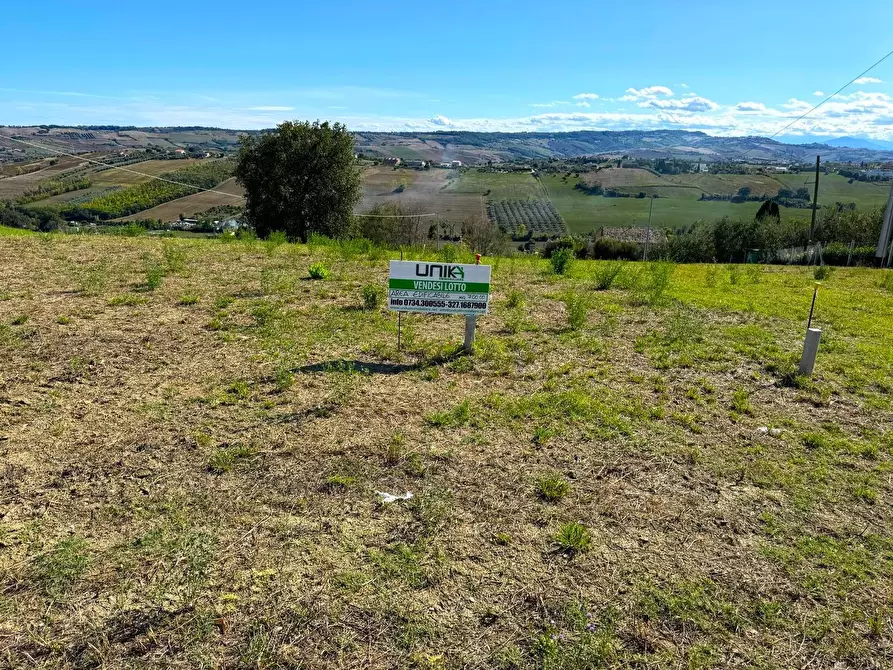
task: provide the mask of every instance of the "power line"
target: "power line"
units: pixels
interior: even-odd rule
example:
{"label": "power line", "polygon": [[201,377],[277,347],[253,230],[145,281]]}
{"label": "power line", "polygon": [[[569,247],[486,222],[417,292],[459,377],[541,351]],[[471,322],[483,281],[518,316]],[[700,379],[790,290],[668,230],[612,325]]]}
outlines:
{"label": "power line", "polygon": [[[821,107],[851,85],[858,79],[864,76],[875,68],[887,59],[893,54],[893,49],[865,70],[851,79],[851,80],[842,86],[836,91],[817,104],[797,118],[781,128],[767,138],[772,139],[791,127],[813,112]],[[750,151],[746,152],[742,155],[742,159],[753,150],[752,148]]]}
{"label": "power line", "polygon": [[386,215],[364,214],[357,214],[358,217],[377,218],[402,219],[409,218],[418,218],[433,217],[439,215],[436,213],[426,213],[424,214],[396,215]]}
{"label": "power line", "polygon": [[212,189],[205,189],[189,184],[169,179],[156,175],[152,175],[128,168],[111,165],[107,163],[46,147],[39,144],[11,137],[4,137],[4,139],[34,147],[55,155],[69,157],[103,166],[112,169],[127,172],[152,179],[192,189],[199,193],[205,192],[218,194],[242,200],[243,196]]}

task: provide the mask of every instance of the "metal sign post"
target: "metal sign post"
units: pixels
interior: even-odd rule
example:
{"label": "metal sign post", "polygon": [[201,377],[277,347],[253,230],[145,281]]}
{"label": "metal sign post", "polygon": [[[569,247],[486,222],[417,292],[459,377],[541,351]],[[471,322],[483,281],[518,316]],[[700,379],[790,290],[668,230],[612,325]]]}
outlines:
{"label": "metal sign post", "polygon": [[[464,349],[468,354],[472,352],[476,329],[476,314],[470,314],[465,316],[465,326]],[[475,261],[475,266],[480,266],[481,254],[476,254]]]}

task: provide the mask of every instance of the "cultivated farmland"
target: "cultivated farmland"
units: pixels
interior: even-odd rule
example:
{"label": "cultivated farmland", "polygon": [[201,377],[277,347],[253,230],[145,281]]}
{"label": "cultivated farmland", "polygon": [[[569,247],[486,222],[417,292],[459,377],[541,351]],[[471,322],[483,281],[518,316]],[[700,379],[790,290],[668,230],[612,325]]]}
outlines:
{"label": "cultivated farmland", "polygon": [[[124,218],[123,220],[157,219],[163,221],[175,221],[181,213],[187,217],[193,217],[214,207],[224,205],[233,205],[240,206],[244,204],[244,189],[236,183],[235,178],[231,178],[213,188],[214,192],[206,192],[196,193],[172,200]],[[224,194],[231,194],[238,197],[232,197]]]}
{"label": "cultivated farmland", "polygon": [[[869,270],[838,269],[821,286],[814,324],[824,329],[815,379],[794,374],[815,279],[811,268],[576,262],[565,276],[538,258],[492,258],[494,297],[471,356],[459,354],[462,318],[405,315],[401,351],[396,351],[396,318],[366,299],[385,283],[390,251],[349,243],[306,246],[268,242],[30,235],[0,240],[0,584],[0,655],[9,667],[661,668],[884,668],[893,662],[893,469],[893,277]],[[315,263],[330,271],[326,280],[306,279]],[[468,252],[448,247],[441,258],[470,260]],[[608,290],[594,291],[596,276],[616,279]],[[383,492],[412,498],[384,503]]]}
{"label": "cultivated farmland", "polygon": [[544,237],[554,238],[566,235],[568,230],[553,204],[549,200],[536,199],[532,200],[502,200],[492,203],[488,207],[489,216],[492,221],[501,228],[514,235],[530,233],[533,238]]}

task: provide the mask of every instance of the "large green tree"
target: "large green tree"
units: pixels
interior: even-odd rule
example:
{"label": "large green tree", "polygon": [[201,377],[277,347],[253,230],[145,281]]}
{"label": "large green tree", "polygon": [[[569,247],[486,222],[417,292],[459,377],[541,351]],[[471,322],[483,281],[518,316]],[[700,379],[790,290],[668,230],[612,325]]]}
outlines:
{"label": "large green tree", "polygon": [[311,232],[336,237],[348,232],[354,208],[360,197],[360,177],[354,154],[353,139],[344,125],[314,122],[284,122],[273,132],[242,138],[235,175],[246,190],[246,217],[260,237],[266,237],[273,231],[284,231],[290,240],[305,240]]}

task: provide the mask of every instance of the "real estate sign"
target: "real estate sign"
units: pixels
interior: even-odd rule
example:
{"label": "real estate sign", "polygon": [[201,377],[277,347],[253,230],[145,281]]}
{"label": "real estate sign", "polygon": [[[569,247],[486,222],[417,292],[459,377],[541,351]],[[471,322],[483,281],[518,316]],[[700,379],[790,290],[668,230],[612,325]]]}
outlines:
{"label": "real estate sign", "polygon": [[389,309],[397,311],[474,315],[487,313],[490,291],[491,266],[417,261],[390,261],[389,292]]}

